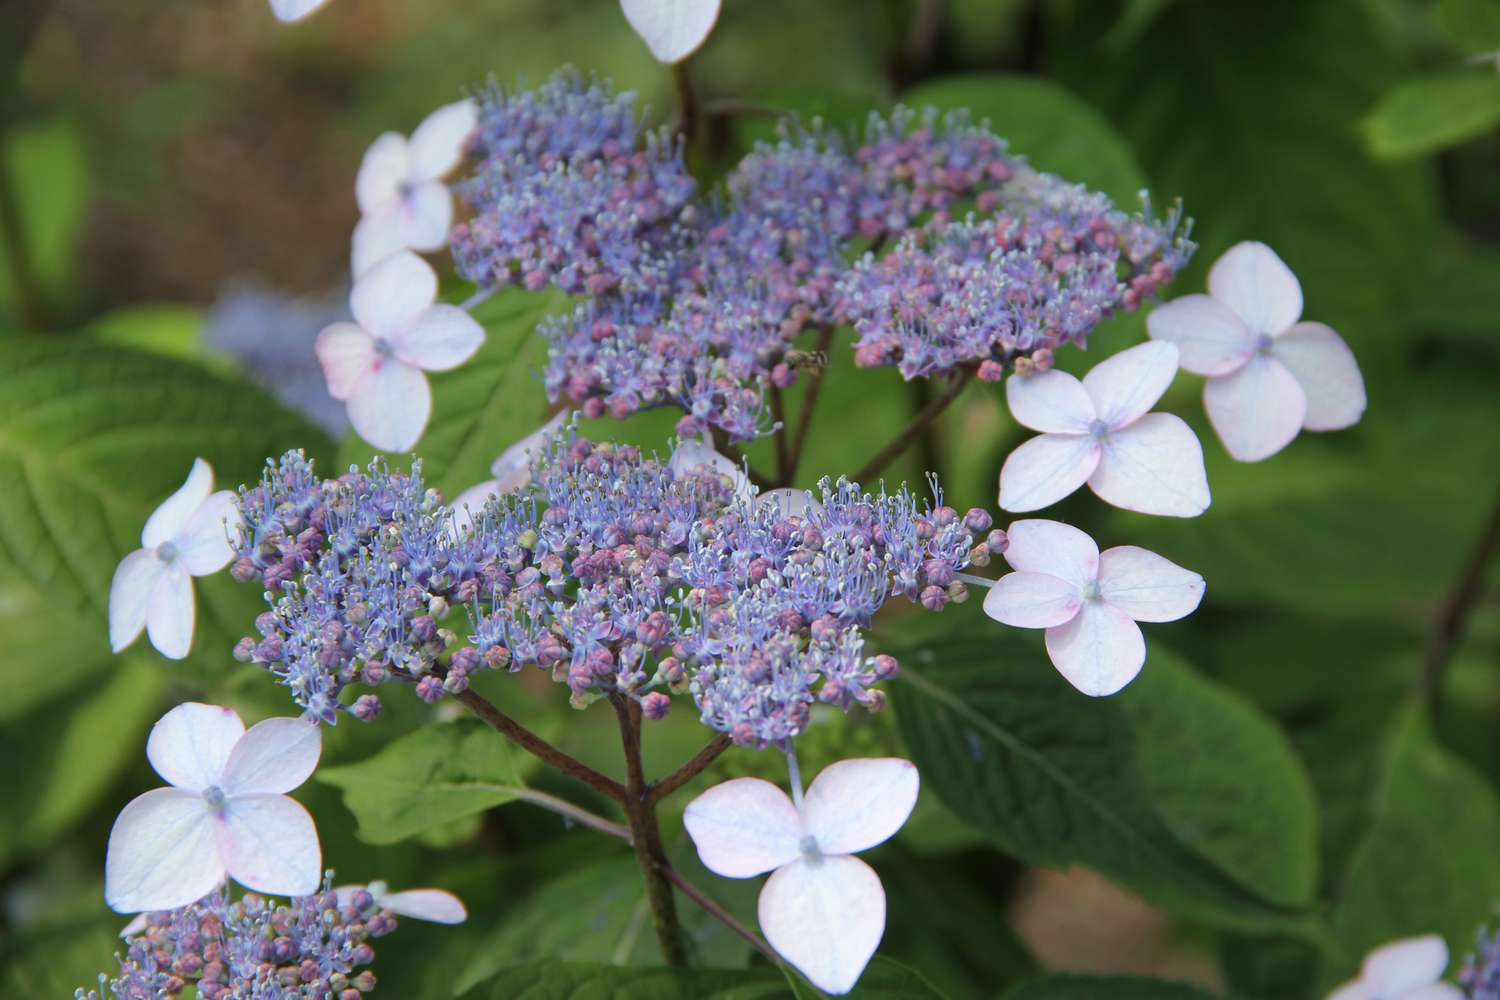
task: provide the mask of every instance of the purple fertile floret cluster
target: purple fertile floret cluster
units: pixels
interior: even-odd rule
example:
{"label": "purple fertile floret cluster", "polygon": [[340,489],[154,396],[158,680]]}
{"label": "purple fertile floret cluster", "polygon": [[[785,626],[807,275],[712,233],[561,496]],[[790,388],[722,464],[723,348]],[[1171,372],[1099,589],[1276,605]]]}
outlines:
{"label": "purple fertile floret cluster", "polygon": [[[477,670],[540,667],[568,686],[579,708],[604,695],[637,698],[650,719],[666,715],[669,694],[691,694],[704,723],[747,747],[783,743],[802,730],[813,702],[878,709],[882,697],[871,686],[895,673],[894,659],[864,656],[862,630],[890,596],[903,596],[932,610],[966,595],[955,574],[1004,544],[999,532],[976,544],[991,519],[978,509],[961,516],[941,503],[923,504],[907,490],[870,495],[848,481],[824,482],[819,494],[759,498],[708,468],[643,456],[637,448],[593,442],[563,433],[533,459],[531,486],[491,500],[462,528],[419,477],[378,466],[322,481],[299,452],[271,466],[260,485],[241,494],[246,531],[233,574],[263,582],[272,608],[256,621],[261,635],[240,640],[235,655],[274,672],[311,716],[332,724],[340,711],[371,719],[380,705],[374,693],[343,699],[350,684],[405,680],[427,701],[464,690]],[[466,638],[442,625],[449,608],[467,612]]]}
{"label": "purple fertile floret cluster", "polygon": [[179,996],[191,988],[202,1000],[302,1000],[306,998],[356,1000],[374,989],[377,981],[367,966],[375,959],[370,940],[395,930],[396,916],[376,906],[368,891],[345,893],[344,906],[331,889],[282,904],[252,893],[232,902],[222,887],[197,902],[178,909],[148,914],[144,928],[128,937],[117,977],[101,976],[99,990],[76,991],[76,1000],[153,1000]]}
{"label": "purple fertile floret cluster", "polygon": [[1492,930],[1482,930],[1478,935],[1476,952],[1468,957],[1461,968],[1458,977],[1459,984],[1471,1000],[1500,1000],[1500,932]]}
{"label": "purple fertile floret cluster", "polygon": [[818,127],[785,126],[779,142],[758,144],[729,174],[722,189],[698,200],[676,144],[640,129],[629,97],[573,74],[564,72],[535,92],[508,95],[495,90],[484,100],[475,177],[459,186],[476,213],[453,234],[460,271],[482,284],[555,285],[587,297],[568,314],[548,319],[541,328],[551,350],[545,381],[552,399],[570,398],[590,416],[625,416],[645,407],[674,406],[683,410],[680,435],[720,431],[736,442],[770,431],[769,390],[791,386],[811,352],[797,341],[811,330],[853,325],[857,364],[898,366],[907,378],[948,375],[961,368],[995,380],[1009,367],[1049,363],[1051,350],[1065,343],[1081,344],[1096,324],[1119,309],[1134,309],[1176,274],[1191,251],[1175,215],[1164,221],[1118,211],[1106,197],[1034,172],[993,133],[962,115],[904,109],[871,118],[860,140]]}

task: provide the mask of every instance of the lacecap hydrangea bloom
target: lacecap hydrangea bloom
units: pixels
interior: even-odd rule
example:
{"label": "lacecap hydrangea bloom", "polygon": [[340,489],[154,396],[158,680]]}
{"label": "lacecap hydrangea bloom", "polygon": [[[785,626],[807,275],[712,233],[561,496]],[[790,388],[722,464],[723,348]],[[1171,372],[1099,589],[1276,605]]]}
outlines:
{"label": "lacecap hydrangea bloom", "polygon": [[[703,723],[746,746],[782,743],[800,732],[814,703],[879,707],[883,697],[873,686],[898,670],[891,656],[866,656],[862,629],[890,596],[902,596],[935,610],[966,593],[958,577],[991,524],[988,514],[921,502],[909,491],[867,493],[849,481],[825,481],[817,495],[792,505],[746,496],[709,464],[662,461],[625,446],[593,443],[567,431],[533,458],[530,484],[468,511],[469,527],[455,531],[454,513],[412,473],[393,472],[379,464],[326,481],[296,452],[269,467],[263,483],[241,495],[247,530],[233,574],[263,583],[272,605],[235,653],[272,671],[312,716],[332,723],[342,709],[368,719],[379,705],[371,693],[344,704],[340,696],[347,685],[404,679],[426,700],[464,690],[476,670],[542,668],[568,687],[577,706],[613,692],[638,699],[648,719],[665,715],[672,694],[691,694]],[[443,623],[449,608],[462,609],[464,622]]]}

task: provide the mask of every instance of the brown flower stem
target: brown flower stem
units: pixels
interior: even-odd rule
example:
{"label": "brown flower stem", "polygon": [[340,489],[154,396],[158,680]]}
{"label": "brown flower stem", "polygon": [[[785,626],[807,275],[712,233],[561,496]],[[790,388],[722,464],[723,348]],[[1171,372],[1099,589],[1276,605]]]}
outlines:
{"label": "brown flower stem", "polygon": [[508,795],[520,801],[524,801],[548,810],[582,826],[630,842],[632,832],[625,826],[600,816],[557,796],[524,786],[515,786],[487,783],[476,783],[470,787]]}
{"label": "brown flower stem", "polygon": [[850,478],[857,482],[868,486],[868,480],[881,472],[917,440],[934,420],[957,398],[972,377],[972,373],[966,370],[951,378],[941,393],[931,399],[928,403],[891,442]]}
{"label": "brown flower stem", "polygon": [[780,386],[772,385],[769,394],[773,419],[776,425],[774,438],[776,465],[776,482],[781,485],[788,480],[790,455],[783,394]]}
{"label": "brown flower stem", "polygon": [[641,710],[638,702],[614,693],[610,698],[618,717],[627,771],[626,794],[623,804],[629,823],[631,838],[644,881],[652,921],[663,956],[668,965],[682,967],[689,963],[688,951],[678,916],[672,888],[664,870],[669,868],[658,827],[654,803],[649,801],[641,754]]}
{"label": "brown flower stem", "polygon": [[775,965],[781,966],[782,960],[763,938],[742,924],[720,904],[688,880],[664,861],[660,867],[661,874],[673,885],[701,908],[724,924],[731,930],[749,943]]}
{"label": "brown flower stem", "polygon": [[712,740],[679,768],[666,777],[650,785],[646,798],[648,805],[652,805],[674,792],[701,773],[726,750],[732,745],[729,738],[721,734]]}
{"label": "brown flower stem", "polygon": [[547,742],[508,716],[492,703],[470,688],[455,697],[486,723],[530,753],[564,773],[587,784],[614,801],[625,804],[627,795],[625,787]]}
{"label": "brown flower stem", "polygon": [[[783,487],[790,486],[795,478],[812,421],[812,417],[822,388],[824,368],[820,367],[810,378],[810,383],[804,396],[798,419],[798,424],[792,440],[786,470],[779,480],[778,485]],[[831,345],[834,331],[832,326],[825,326],[820,331],[815,351],[821,355],[826,355]]]}
{"label": "brown flower stem", "polygon": [[1488,566],[1500,547],[1500,494],[1495,502],[1470,553],[1468,560],[1441,610],[1428,642],[1418,686],[1420,697],[1430,705],[1436,701],[1442,677],[1464,633],[1468,617],[1479,598]]}
{"label": "brown flower stem", "polygon": [[692,143],[699,128],[700,116],[700,105],[687,68],[687,59],[672,65],[671,70],[679,101],[678,130],[687,142]]}

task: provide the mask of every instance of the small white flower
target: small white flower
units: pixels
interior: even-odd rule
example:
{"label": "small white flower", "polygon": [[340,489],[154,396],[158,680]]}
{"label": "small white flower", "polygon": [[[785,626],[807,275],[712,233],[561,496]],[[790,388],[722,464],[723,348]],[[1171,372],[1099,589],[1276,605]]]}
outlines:
{"label": "small white flower", "polygon": [[720,0],[621,0],[622,9],[630,25],[645,42],[655,58],[665,64],[675,64],[693,54],[704,42],[713,28],[720,11]]}
{"label": "small white flower", "polygon": [[436,889],[415,889],[391,893],[384,881],[373,881],[367,886],[351,885],[334,888],[339,907],[349,906],[355,893],[362,889],[370,893],[376,906],[398,914],[426,921],[448,924],[462,923],[468,917],[463,903],[451,893]]}
{"label": "small white flower", "polygon": [[366,441],[385,451],[406,451],[417,444],[431,413],[431,392],[424,371],[449,371],[470,358],[484,342],[484,329],[460,307],[436,303],[438,280],[431,266],[411,252],[403,251],[381,262],[355,282],[349,300],[355,322],[332,323],[319,334],[315,347],[333,398],[346,402],[351,425]]}
{"label": "small white flower", "polygon": [[1006,380],[1007,399],[1014,418],[1024,426],[1043,433],[1019,446],[1007,459],[1000,474],[999,505],[1008,511],[1025,512],[1049,506],[1074,492],[1086,482],[1097,496],[1120,508],[1158,515],[1188,517],[1200,515],[1211,502],[1201,447],[1193,431],[1176,415],[1147,412],[1168,388],[1177,370],[1178,351],[1169,343],[1146,343],[1123,351],[1093,367],[1082,380],[1056,369]]}
{"label": "small white flower", "polygon": [[1209,418],[1230,456],[1251,463],[1272,456],[1292,441],[1301,429],[1320,431],[1341,429],[1357,423],[1366,408],[1366,391],[1354,355],[1335,331],[1321,323],[1299,322],[1304,300],[1298,279],[1272,249],[1258,242],[1241,242],[1215,261],[1209,276],[1209,295],[1187,295],[1155,309],[1148,317],[1148,329],[1153,339],[1177,344],[1183,369],[1207,376],[1203,398]]}
{"label": "small white flower", "polygon": [[1015,522],[1008,528],[1005,558],[1016,571],[1000,578],[986,596],[983,609],[991,618],[1016,627],[1045,629],[1046,649],[1056,669],[1078,690],[1090,696],[1109,696],[1124,687],[1140,672],[1145,660],[1145,643],[1137,622],[1166,622],[1181,619],[1198,607],[1205,589],[1203,577],[1135,545],[1114,547],[1101,553],[1092,538],[1075,527],[1051,520],[1033,519]]}
{"label": "small white flower", "polygon": [[123,913],[164,910],[191,904],[230,878],[255,891],[288,896],[316,892],[322,880],[321,850],[312,818],[300,804],[284,795],[303,783],[313,772],[321,752],[321,734],[316,724],[293,718],[271,718],[246,731],[239,715],[225,707],[188,702],[171,710],[152,728],[146,754],[155,771],[172,786],[148,791],[125,806],[111,830],[106,861],[105,899],[112,908]]}
{"label": "small white flower", "polygon": [[276,17],[285,22],[292,22],[302,19],[326,4],[329,0],[270,0],[270,5]]}
{"label": "small white flower", "polygon": [[878,947],[885,928],[886,899],[879,878],[867,864],[851,856],[891,838],[905,822],[916,803],[919,781],[915,766],[908,761],[888,758],[846,760],[828,766],[812,783],[798,808],[779,787],[758,778],[736,778],[707,790],[687,806],[683,820],[705,866],[721,876],[744,879],[772,872],[759,896],[758,919],[768,943],[819,988],[832,994],[848,993]]}
{"label": "small white flower", "polygon": [[756,488],[740,465],[731,459],[717,452],[711,445],[696,439],[688,439],[679,442],[671,457],[669,464],[670,471],[676,476],[695,471],[715,474],[728,482],[736,498],[748,501],[756,496]]}
{"label": "small white flower", "polygon": [[572,417],[572,411],[564,410],[555,415],[540,428],[511,445],[491,465],[493,479],[482,482],[463,491],[450,504],[456,529],[462,531],[471,526],[473,513],[481,510],[489,498],[522,489],[531,482],[531,463],[535,454],[546,447],[553,436],[559,432]]}
{"label": "small white flower", "polygon": [[443,179],[461,162],[465,142],[477,126],[478,110],[474,100],[467,99],[434,110],[416,129],[409,140],[395,131],[382,134],[368,148],[356,178],[356,196],[362,215],[352,237],[352,270],[356,278],[390,255],[404,249],[434,251],[446,245],[453,218],[453,197]]}
{"label": "small white flower", "polygon": [[1359,977],[1334,990],[1326,1000],[1463,1000],[1465,995],[1458,987],[1440,980],[1449,959],[1447,947],[1442,937],[1433,934],[1395,941],[1379,947],[1365,957]]}
{"label": "small white flower", "polygon": [[109,625],[112,650],[120,652],[146,630],[153,646],[168,658],[183,659],[191,648],[196,608],[191,578],[217,572],[230,562],[235,551],[230,539],[241,523],[234,491],[213,492],[213,469],[202,458],[196,459],[185,483],[153,512],[142,531],[142,547],[123,558],[112,579],[109,602]]}

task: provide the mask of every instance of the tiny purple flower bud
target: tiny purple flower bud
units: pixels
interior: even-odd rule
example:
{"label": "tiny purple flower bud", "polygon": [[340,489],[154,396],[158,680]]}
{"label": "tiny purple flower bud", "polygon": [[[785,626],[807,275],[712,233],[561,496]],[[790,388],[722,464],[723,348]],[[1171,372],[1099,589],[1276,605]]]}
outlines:
{"label": "tiny purple flower bud", "polygon": [[666,717],[670,710],[671,701],[668,696],[659,692],[651,692],[642,699],[641,704],[643,714],[647,719],[658,721]]}

